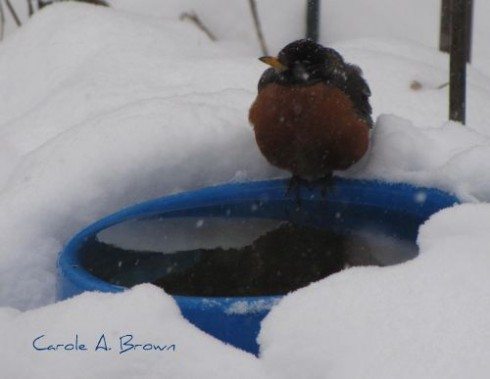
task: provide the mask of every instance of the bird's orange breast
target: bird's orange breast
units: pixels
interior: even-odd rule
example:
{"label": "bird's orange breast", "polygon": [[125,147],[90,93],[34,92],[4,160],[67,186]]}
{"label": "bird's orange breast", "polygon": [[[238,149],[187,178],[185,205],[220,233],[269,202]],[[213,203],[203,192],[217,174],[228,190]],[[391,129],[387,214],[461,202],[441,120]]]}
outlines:
{"label": "bird's orange breast", "polygon": [[358,115],[349,97],[338,88],[322,83],[306,86],[285,86],[273,83],[263,88],[259,93],[249,112],[249,120],[253,124],[257,143],[262,153],[273,165],[286,169],[299,176],[311,178],[324,176],[332,171],[345,169],[362,158],[368,149],[369,139],[369,126]]}

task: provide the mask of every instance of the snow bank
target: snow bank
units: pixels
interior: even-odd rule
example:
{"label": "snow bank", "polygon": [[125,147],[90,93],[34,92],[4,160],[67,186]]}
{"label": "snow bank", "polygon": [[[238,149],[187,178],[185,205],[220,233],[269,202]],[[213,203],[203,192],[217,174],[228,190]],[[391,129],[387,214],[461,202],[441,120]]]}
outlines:
{"label": "snow bank", "polygon": [[381,179],[394,182],[408,182],[424,186],[433,186],[454,193],[464,201],[490,201],[490,160],[490,138],[468,127],[463,127],[457,123],[449,122],[445,124],[440,128],[417,128],[409,121],[393,115],[383,115],[379,117],[372,136],[372,144],[371,151],[359,165],[348,174],[352,176]]}
{"label": "snow bank", "polygon": [[[226,345],[194,327],[182,318],[177,306],[171,297],[152,285],[140,285],[122,294],[113,295],[96,293],[85,294],[67,301],[25,313],[6,309],[0,310],[0,335],[8,344],[2,343],[0,350],[3,376],[13,378],[46,377],[91,378],[95,377],[122,378],[165,378],[169,377],[184,378],[231,378],[264,378],[263,369],[254,356]],[[88,350],[76,350],[72,347],[61,347],[57,350],[36,350],[33,345],[40,349],[57,344],[74,344],[78,334],[78,347],[83,344]],[[136,347],[135,344],[148,344],[160,347],[145,346]]]}
{"label": "snow bank", "polygon": [[[434,49],[438,48],[439,42],[440,5],[438,1],[415,0],[411,1],[374,0],[367,2],[363,0],[332,0],[321,6],[322,21],[320,27],[321,42],[328,44],[366,37],[380,39],[390,36],[397,39],[423,45]],[[209,0],[205,2],[197,0],[118,0],[107,0],[113,8],[158,19],[159,23],[177,20],[183,12],[196,12],[204,23],[222,42],[232,42],[241,44],[240,49],[251,54],[259,54],[260,47],[252,28],[253,23],[247,1]],[[296,0],[282,0],[279,12],[276,0],[258,0],[257,4],[268,46],[273,51],[280,49],[284,44],[303,35],[305,6],[304,2]],[[472,64],[489,75],[490,54],[487,15],[490,9],[489,2],[474,2]],[[22,0],[11,0],[23,24],[28,21],[27,1]],[[6,34],[9,35],[19,30],[8,13],[6,19]]]}
{"label": "snow bank", "polygon": [[422,254],[412,261],[396,266],[381,268],[354,268],[313,284],[290,295],[274,308],[263,323],[259,339],[261,346],[261,360],[275,377],[286,378],[309,377],[356,378],[486,378],[490,370],[490,321],[488,317],[490,310],[490,289],[488,275],[490,264],[488,226],[490,222],[490,205],[467,204],[442,211],[434,216],[420,229],[419,242]]}
{"label": "snow bank", "polygon": [[[321,5],[320,39],[323,43],[330,44],[362,38],[384,39],[388,36],[399,41],[406,41],[428,47],[433,51],[439,47],[440,1],[414,0],[408,2],[401,0],[331,0]],[[259,45],[253,32],[249,7],[246,1],[209,0],[205,2],[197,0],[158,0],[138,0],[136,7],[134,0],[109,0],[113,7],[161,19],[176,20],[182,12],[195,11],[220,40],[246,43],[246,50],[259,55]],[[280,12],[276,0],[258,0],[257,4],[266,40],[271,51],[276,51],[289,42],[304,35],[304,26],[300,23],[304,20],[305,2],[296,0],[281,0]],[[490,54],[489,33],[487,17],[490,11],[489,2],[474,2],[472,65],[490,76]],[[13,0],[22,2],[19,6],[25,6],[22,0]],[[432,58],[425,62],[431,62]]]}
{"label": "snow bank", "polygon": [[[22,308],[38,306],[54,300],[54,278],[56,254],[71,235],[87,223],[131,203],[173,192],[233,180],[238,175],[241,179],[266,177],[277,171],[267,165],[257,149],[247,119],[247,110],[253,98],[253,89],[262,67],[253,59],[229,58],[227,52],[207,43],[199,48],[205,37],[185,24],[178,23],[156,27],[107,9],[77,4],[65,4],[47,8],[19,33],[8,40],[0,51],[0,81],[6,82],[5,103],[1,104],[4,121],[0,126],[0,144],[10,147],[3,152],[12,175],[0,193],[0,203],[4,213],[0,221],[0,238],[3,242],[0,258],[0,303]],[[19,81],[23,71],[33,73],[30,83]],[[19,49],[29,51],[29,59],[17,57]],[[33,61],[46,63],[37,73]],[[54,73],[57,66],[65,67],[59,78]],[[29,50],[32,37],[40,48]],[[63,53],[74,51],[81,61]],[[53,75],[57,80],[47,80],[43,72]],[[27,280],[14,280],[23,271]],[[47,53],[54,56],[50,65]],[[79,33],[88,28],[92,33]]]}

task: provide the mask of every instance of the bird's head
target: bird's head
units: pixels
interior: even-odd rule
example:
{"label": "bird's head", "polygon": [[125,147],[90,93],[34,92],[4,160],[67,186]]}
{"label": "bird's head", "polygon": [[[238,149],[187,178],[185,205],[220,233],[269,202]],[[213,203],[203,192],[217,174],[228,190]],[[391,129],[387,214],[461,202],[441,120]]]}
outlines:
{"label": "bird's head", "polygon": [[264,74],[259,85],[259,89],[266,84],[273,82],[286,85],[288,84],[297,85],[310,85],[322,80],[327,80],[332,76],[343,71],[344,61],[341,55],[334,50],[323,46],[309,39],[302,39],[293,42],[285,46],[279,53],[277,57],[267,56],[258,58],[263,62],[271,66]]}

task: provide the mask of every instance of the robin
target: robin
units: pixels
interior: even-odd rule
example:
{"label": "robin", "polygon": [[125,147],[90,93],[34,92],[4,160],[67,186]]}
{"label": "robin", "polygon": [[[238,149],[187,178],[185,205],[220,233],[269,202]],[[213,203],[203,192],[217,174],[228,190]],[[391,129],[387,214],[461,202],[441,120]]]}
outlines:
{"label": "robin", "polygon": [[254,128],[256,141],[261,152],[270,163],[293,173],[287,191],[295,187],[298,192],[300,184],[322,183],[328,188],[332,183],[332,171],[337,170],[344,170],[360,160],[367,151],[369,143],[369,130],[373,124],[371,116],[372,109],[369,103],[370,90],[359,67],[345,62],[343,58],[338,52],[307,39],[302,39],[289,44],[280,51],[277,57],[266,56],[258,59],[270,66],[262,75],[258,84],[258,94],[249,111],[249,119]]}

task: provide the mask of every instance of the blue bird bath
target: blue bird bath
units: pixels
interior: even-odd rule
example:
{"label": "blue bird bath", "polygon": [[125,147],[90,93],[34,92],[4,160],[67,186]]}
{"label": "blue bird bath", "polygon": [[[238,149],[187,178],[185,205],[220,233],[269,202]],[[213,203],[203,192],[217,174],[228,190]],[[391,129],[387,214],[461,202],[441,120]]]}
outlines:
{"label": "blue bird bath", "polygon": [[[97,221],[74,236],[60,253],[58,264],[58,298],[62,300],[86,291],[121,292],[133,285],[153,280],[165,274],[176,256],[154,253],[150,259],[157,259],[158,264],[147,264],[146,268],[135,268],[139,260],[133,253],[125,253],[113,259],[120,259],[114,267],[119,267],[123,274],[130,271],[131,275],[121,276],[121,286],[96,273],[97,269],[111,259],[113,253],[90,253],[89,247],[104,233],[127,223],[149,220],[160,222],[178,219],[198,220],[197,227],[206,221],[214,219],[227,220],[247,219],[285,221],[316,228],[325,228],[340,233],[362,230],[406,242],[414,248],[418,227],[433,214],[458,202],[454,196],[435,189],[418,187],[405,184],[391,184],[375,181],[342,179],[336,178],[334,187],[324,197],[319,188],[300,188],[301,207],[297,206],[295,196],[285,196],[287,181],[279,180],[227,184],[159,198],[131,206]],[[261,322],[273,305],[280,300],[281,294],[256,296],[173,296],[185,318],[204,331],[221,340],[251,353],[258,354],[257,338]],[[397,263],[413,258],[414,254],[405,252],[394,258],[384,255],[384,265]],[[194,262],[189,258],[187,263],[178,263],[191,266]],[[124,262],[132,262],[127,270]]]}

